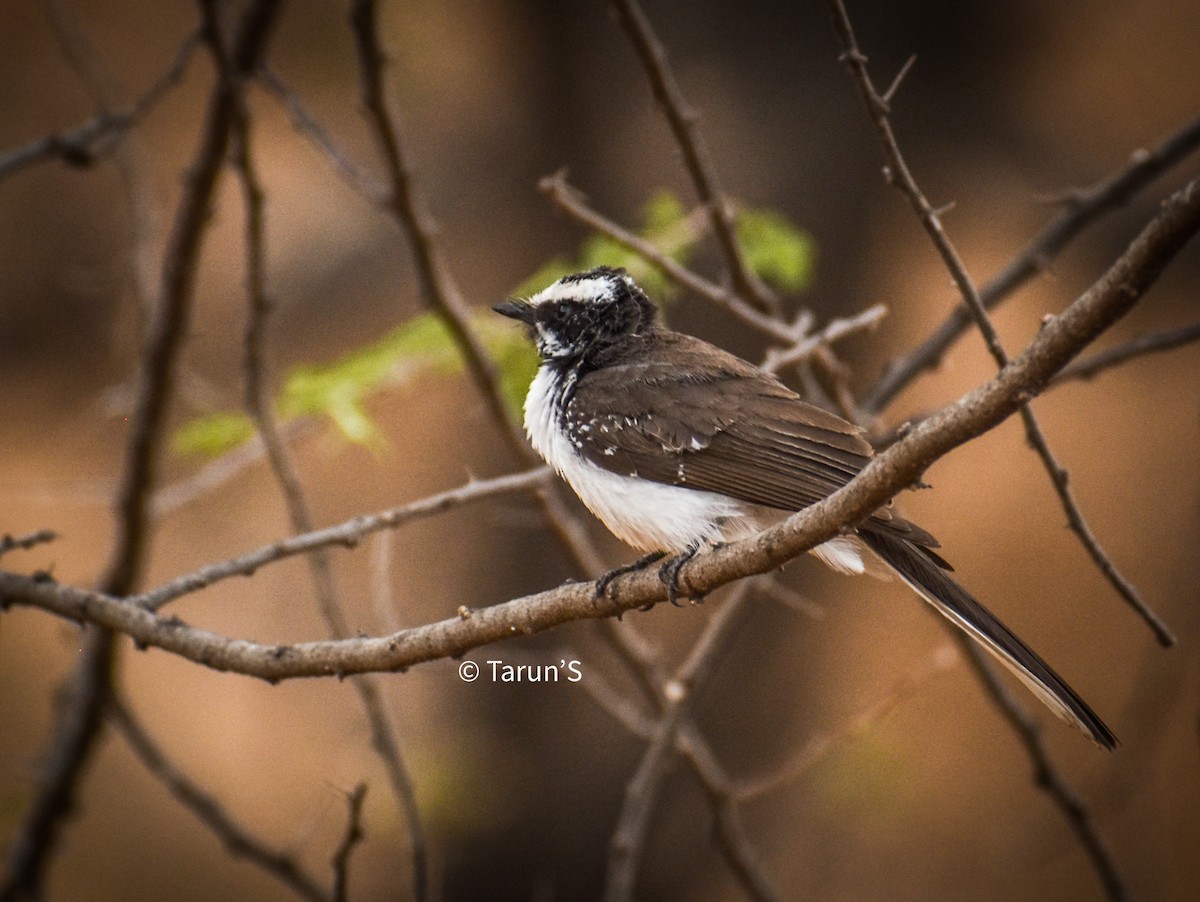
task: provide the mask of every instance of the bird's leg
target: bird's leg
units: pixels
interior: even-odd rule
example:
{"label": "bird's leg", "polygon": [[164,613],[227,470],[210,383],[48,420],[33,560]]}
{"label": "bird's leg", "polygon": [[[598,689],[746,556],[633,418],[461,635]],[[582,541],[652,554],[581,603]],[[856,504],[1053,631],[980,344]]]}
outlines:
{"label": "bird's leg", "polygon": [[662,559],[666,553],[662,551],[655,551],[644,556],[631,563],[617,567],[600,576],[595,582],[595,595],[597,599],[604,597],[608,586],[613,580],[622,575],[640,570]]}
{"label": "bird's leg", "polygon": [[678,600],[681,594],[679,583],[679,577],[682,567],[690,561],[699,551],[700,544],[696,543],[691,545],[684,551],[669,560],[660,568],[659,573],[660,579],[668,586],[668,598],[672,605],[678,607],[682,606]]}

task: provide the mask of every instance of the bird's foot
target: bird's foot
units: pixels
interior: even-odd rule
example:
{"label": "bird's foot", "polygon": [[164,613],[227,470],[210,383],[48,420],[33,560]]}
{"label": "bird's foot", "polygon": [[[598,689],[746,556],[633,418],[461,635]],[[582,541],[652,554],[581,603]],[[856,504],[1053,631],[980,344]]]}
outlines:
{"label": "bird's foot", "polygon": [[703,596],[690,596],[682,592],[679,583],[679,578],[682,568],[698,553],[699,545],[693,545],[684,551],[668,560],[659,570],[659,577],[668,587],[668,599],[673,606],[679,607],[684,606],[679,602],[680,597],[691,598],[694,603],[703,600]]}
{"label": "bird's foot", "polygon": [[660,560],[665,556],[665,552],[657,551],[646,555],[631,563],[617,567],[607,572],[595,580],[595,597],[599,599],[605,596],[608,586],[613,580],[622,575],[640,570]]}

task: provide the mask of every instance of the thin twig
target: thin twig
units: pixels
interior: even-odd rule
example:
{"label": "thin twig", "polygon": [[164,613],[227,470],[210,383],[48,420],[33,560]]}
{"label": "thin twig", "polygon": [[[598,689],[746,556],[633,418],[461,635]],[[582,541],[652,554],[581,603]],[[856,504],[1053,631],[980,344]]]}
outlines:
{"label": "thin twig", "polygon": [[347,521],[280,540],[222,562],[205,566],[146,592],[129,598],[129,602],[153,611],[182,596],[201,590],[230,577],[252,575],[261,567],[289,557],[336,545],[351,548],[367,535],[386,529],[395,529],[414,520],[438,514],[462,505],[500,496],[531,490],[546,483],[553,475],[547,467],[540,468],[485,480],[473,480],[461,486],[403,505],[373,514],[357,516]]}
{"label": "thin twig", "polygon": [[[244,369],[246,376],[246,405],[263,439],[271,470],[283,496],[294,532],[301,534],[311,533],[314,521],[303,488],[288,453],[272,409],[272,397],[265,371],[265,342],[271,306],[266,291],[263,198],[252,151],[249,116],[245,106],[245,95],[240,81],[235,84],[238,114],[235,119],[234,162],[243,191],[245,208],[248,285],[250,308],[245,338]],[[413,863],[413,892],[417,901],[427,897],[427,847],[413,785],[378,687],[370,676],[364,675],[350,681],[359,697],[371,731],[372,746],[382,762],[406,822]],[[342,639],[351,636],[350,627],[339,600],[327,547],[315,548],[306,558],[319,610],[332,637]],[[348,875],[335,867],[335,898],[343,898]],[[335,859],[336,866],[345,868],[352,842]],[[238,74],[227,68],[225,76],[234,81]],[[356,806],[351,805],[354,816],[361,805],[361,792]]]}
{"label": "thin twig", "polygon": [[732,790],[738,801],[747,801],[774,791],[782,784],[793,780],[810,769],[836,746],[867,732],[878,724],[900,705],[928,684],[931,679],[955,666],[960,658],[952,645],[939,648],[923,663],[904,676],[855,715],[834,729],[811,738],[781,766],[763,775],[740,780]]}
{"label": "thin twig", "polygon": [[733,212],[720,185],[715,167],[697,124],[698,116],[688,104],[667,62],[665,50],[636,0],[614,0],[613,6],[619,22],[629,37],[645,70],[655,97],[664,112],[700,201],[708,211],[716,237],[732,279],[734,291],[761,311],[773,314],[781,310],[778,299],[748,266],[736,233]]}
{"label": "thin twig", "polygon": [[88,166],[100,160],[118,144],[121,134],[136,125],[151,111],[172,86],[180,81],[193,53],[200,43],[200,33],[198,29],[186,37],[163,73],[133,104],[123,110],[100,113],[88,121],[76,127],[46,135],[26,145],[0,154],[0,179],[31,165],[53,159],[60,159],[72,166]]}
{"label": "thin twig", "polygon": [[797,340],[796,331],[776,317],[765,314],[746,302],[734,291],[705,279],[669,257],[649,241],[626,229],[592,209],[583,199],[580,193],[566,182],[566,171],[560,171],[539,181],[538,188],[561,210],[587,227],[604,235],[644,259],[681,287],[727,309],[736,316],[773,339],[791,344]]}
{"label": "thin twig", "polygon": [[55,531],[48,529],[42,529],[29,534],[14,536],[7,534],[0,536],[0,556],[14,549],[29,550],[41,544],[46,544],[54,541],[59,537]]}
{"label": "thin twig", "polygon": [[1074,363],[1063,370],[1052,381],[1051,386],[1074,380],[1089,380],[1106,370],[1142,356],[1178,348],[1200,341],[1200,323],[1175,329],[1146,334],[1106,351],[1097,353]]}
{"label": "thin twig", "polygon": [[856,333],[873,330],[887,314],[887,308],[881,304],[876,304],[851,317],[834,319],[828,322],[820,332],[806,337],[784,349],[773,349],[768,352],[762,365],[763,370],[776,373],[787,367],[806,360],[822,347],[829,345]]}
{"label": "thin twig", "polygon": [[384,91],[385,58],[378,35],[375,0],[355,0],[352,7],[351,20],[362,85],[363,104],[384,160],[389,186],[389,209],[408,237],[424,299],[444,322],[465,357],[468,370],[496,422],[504,425],[503,434],[516,454],[527,458],[528,452],[521,430],[512,419],[499,389],[499,373],[471,324],[469,308],[452,279],[433,241],[434,228],[413,179],[398,121],[389,110]]}
{"label": "thin twig", "polygon": [[1097,830],[1094,817],[1088,807],[1057,769],[1046,746],[1039,723],[1013,696],[998,674],[996,667],[979,645],[959,630],[951,627],[950,631],[986,690],[1017,733],[1033,765],[1036,784],[1055,800],[1091,861],[1103,884],[1107,898],[1114,900],[1126,900],[1128,895],[1111,851]]}
{"label": "thin twig", "polygon": [[662,689],[666,702],[642,761],[627,785],[621,812],[610,841],[604,893],[605,902],[624,902],[632,897],[639,864],[645,852],[651,819],[672,760],[672,753],[682,718],[730,645],[738,629],[752,609],[748,603],[752,582],[742,582],[708,621],[702,635],[674,676]]}
{"label": "thin twig", "polygon": [[[1048,262],[1091,223],[1128,203],[1137,193],[1200,147],[1200,117],[1184,126],[1150,151],[1140,150],[1132,154],[1128,163],[1088,189],[1073,192],[1066,209],[1039,232],[1019,255],[978,290],[983,305],[990,309],[1044,270]],[[869,413],[878,414],[920,373],[937,365],[946,351],[973,321],[965,304],[959,304],[934,332],[904,357],[892,362],[878,381],[866,394],[862,407]]]}
{"label": "thin twig", "polygon": [[333,883],[332,902],[346,902],[348,897],[349,861],[352,851],[365,837],[361,826],[362,810],[367,790],[366,783],[360,783],[347,796],[347,826],[342,840],[332,859],[334,878]]}
{"label": "thin twig", "polygon": [[[720,850],[749,897],[763,902],[778,898],[742,825],[730,779],[690,714],[686,711],[678,715],[676,749],[691,768],[713,807]],[[627,628],[619,629],[613,620],[605,620],[602,635],[634,678],[639,688],[661,716],[669,704],[664,691],[669,680],[655,655],[637,633]],[[602,681],[588,679],[586,688],[595,699],[632,733],[648,741],[654,738],[656,722]],[[758,588],[774,579],[764,575],[754,582]]]}
{"label": "thin twig", "polygon": [[331,163],[343,180],[374,205],[384,207],[389,202],[389,192],[386,186],[355,164],[304,104],[300,97],[267,65],[260,67],[260,80],[264,87],[280,101],[297,131],[311,142]]}
{"label": "thin twig", "polygon": [[283,851],[274,849],[236,821],[217,798],[202,788],[172,762],[139,722],[121,698],[112,697],[105,709],[110,722],[124,739],[147,772],[160,782],[175,799],[186,808],[219,839],[231,855],[249,860],[303,898],[317,902],[327,902],[328,896],[315,879],[308,875],[293,856]]}
{"label": "thin twig", "polygon": [[[169,86],[176,84],[200,37],[198,29],[184,41],[166,72],[143,99],[133,106],[129,127],[114,132],[112,138],[113,158],[130,214],[132,251],[129,255],[130,280],[139,315],[149,317],[157,264],[155,238],[162,230],[158,210],[132,126]],[[44,5],[64,54],[88,89],[100,118],[112,116],[118,110],[120,93],[116,79],[104,63],[97,47],[71,0],[51,0]]]}

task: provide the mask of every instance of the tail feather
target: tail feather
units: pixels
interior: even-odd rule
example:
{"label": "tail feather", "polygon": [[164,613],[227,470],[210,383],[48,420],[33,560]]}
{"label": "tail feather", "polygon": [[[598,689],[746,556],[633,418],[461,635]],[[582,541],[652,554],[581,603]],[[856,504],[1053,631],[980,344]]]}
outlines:
{"label": "tail feather", "polygon": [[873,529],[868,525],[859,529],[860,538],[912,588],[941,613],[962,629],[1003,664],[1058,716],[1081,730],[1099,746],[1112,750],[1118,742],[1109,728],[1082,699],[1047,663],[946,573],[925,550],[889,530]]}

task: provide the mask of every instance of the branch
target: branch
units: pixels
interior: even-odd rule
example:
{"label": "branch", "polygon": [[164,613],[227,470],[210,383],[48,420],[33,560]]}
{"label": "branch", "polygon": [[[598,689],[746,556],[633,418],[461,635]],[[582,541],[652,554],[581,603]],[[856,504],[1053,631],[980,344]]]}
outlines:
{"label": "branch", "polygon": [[[294,531],[301,534],[313,531],[313,519],[301,482],[293,466],[272,409],[272,397],[266,374],[264,346],[271,307],[265,286],[263,194],[251,150],[251,133],[243,86],[235,71],[227,69],[224,76],[236,82],[236,101],[234,161],[243,190],[245,211],[248,283],[250,310],[245,338],[246,405],[263,439],[270,467],[284,499]],[[406,822],[413,864],[413,891],[415,900],[427,898],[427,845],[416,800],[415,790],[377,685],[366,674],[351,682],[362,704],[370,729],[373,749],[381,760]],[[339,600],[326,547],[321,547],[306,556],[319,611],[331,635],[342,640],[352,634]],[[347,876],[345,870],[353,843],[362,836],[356,824],[365,788],[361,786],[351,798],[352,830],[335,859],[334,898],[344,898]]]}
{"label": "branch", "polygon": [[781,767],[765,775],[740,780],[732,792],[738,801],[748,801],[773,791],[783,783],[793,780],[810,769],[837,745],[864,734],[878,724],[902,703],[913,696],[935,676],[955,666],[960,660],[953,646],[944,645],[935,650],[929,659],[901,678],[885,692],[840,726],[811,738]]}
{"label": "branch", "polygon": [[[743,827],[731,781],[689,713],[683,711],[676,723],[676,750],[688,764],[706,793],[713,808],[720,850],[743,888],[752,899],[768,902],[777,896]],[[672,682],[658,664],[657,658],[630,629],[615,629],[615,621],[607,620],[602,635],[629,669],[639,688],[662,715],[670,703],[665,690]],[[657,723],[603,680],[589,679],[584,687],[596,701],[634,735],[650,741],[655,737]],[[771,577],[762,577],[755,581],[757,591],[776,581]]]}
{"label": "branch", "polygon": [[384,56],[376,28],[374,0],[354,0],[351,19],[361,75],[363,103],[384,159],[390,188],[388,208],[408,236],[424,297],[444,322],[466,359],[467,368],[506,439],[519,457],[528,460],[530,453],[520,429],[512,420],[499,389],[500,380],[494,364],[470,323],[470,311],[433,244],[434,229],[414,182],[398,123],[388,110],[383,87]]}
{"label": "branch", "polygon": [[[697,556],[681,569],[681,585],[688,594],[704,595],[735,579],[771,570],[839,533],[843,524],[859,522],[921,476],[934,461],[1013,415],[1022,403],[1043,390],[1051,378],[1095,338],[1134,307],[1169,262],[1200,228],[1200,182],[1192,182],[1165,202],[1161,211],[1101,278],[1058,316],[1049,317],[1028,347],[993,378],[928,418],[891,447],[878,455],[845,487],[754,537]],[[483,609],[462,608],[458,617],[380,637],[282,646],[230,639],[165,618],[111,596],[0,571],[0,603],[40,607],[69,619],[93,621],[128,634],[138,643],[160,647],[207,666],[272,680],[405,668],[421,662],[460,655],[472,649],[518,635],[530,635],[570,621],[608,617],[665,600],[667,591],[653,569],[617,577],[610,595],[597,600],[592,583],[570,584]]]}
{"label": "branch", "polygon": [[697,126],[698,116],[687,103],[667,63],[665,50],[655,34],[649,21],[635,0],[614,0],[613,7],[620,23],[629,36],[645,69],[656,99],[661,106],[684,158],[687,169],[701,202],[709,212],[714,232],[732,278],[734,291],[750,301],[753,306],[767,313],[779,312],[779,301],[749,268],[736,235],[733,213],[720,186],[715,167]]}
{"label": "branch", "polygon": [[50,529],[43,529],[26,535],[14,536],[7,534],[0,536],[0,557],[13,549],[28,550],[41,544],[45,544],[55,541],[59,535]]}
{"label": "branch", "polygon": [[763,313],[743,300],[737,293],[703,278],[666,255],[650,242],[601,215],[586,204],[578,191],[567,183],[565,172],[560,171],[539,181],[538,187],[561,210],[587,227],[603,234],[622,246],[645,259],[678,285],[726,309],[750,325],[772,338],[790,343],[797,339],[795,332],[777,318]]}
{"label": "branch", "polygon": [[[1151,151],[1137,150],[1126,165],[1090,188],[1076,192],[1063,212],[1040,231],[1018,256],[979,290],[979,297],[985,307],[991,308],[1043,271],[1049,261],[1092,222],[1124,205],[1141,190],[1200,147],[1200,118],[1196,118]],[[965,304],[960,304],[932,334],[906,356],[892,362],[862,402],[864,409],[872,413],[879,413],[920,373],[937,365],[946,351],[973,321]]]}
{"label": "branch", "polygon": [[180,81],[192,54],[200,43],[200,33],[197,29],[183,41],[163,74],[127,109],[114,112],[103,112],[79,126],[44,136],[24,146],[0,154],[0,180],[31,165],[53,159],[61,159],[70,166],[87,167],[100,160],[116,146],[122,133],[133,127],[151,111],[168,90]]}
{"label": "branch", "polygon": [[[957,251],[943,229],[940,218],[916,183],[904,159],[891,127],[888,106],[876,91],[866,68],[866,58],[860,51],[842,0],[829,0],[836,28],[845,48],[844,58],[876,127],[887,163],[886,170],[890,182],[904,194],[917,215],[950,273],[993,358],[1001,369],[1008,364],[1008,358],[982,301]],[[1019,411],[1029,443],[1041,459],[1064,508],[1069,524],[1097,568],[1115,590],[1152,630],[1161,645],[1171,647],[1176,641],[1169,628],[1116,567],[1088,525],[1069,487],[1069,475],[1052,452],[1041,427],[1028,404],[1023,403]]]}
{"label": "branch", "polygon": [[1096,353],[1065,368],[1053,379],[1052,386],[1073,380],[1090,380],[1103,371],[1144,355],[1175,349],[1200,340],[1200,324],[1194,324],[1177,329],[1147,334],[1104,352]]}
{"label": "branch", "polygon": [[308,139],[331,163],[343,180],[374,205],[386,208],[389,201],[389,192],[387,187],[354,164],[345,151],[340,148],[328,132],[306,108],[298,95],[288,87],[272,69],[265,65],[260,68],[260,76],[263,86],[276,96],[283,105],[295,129]]}
{"label": "branch", "polygon": [[[228,145],[233,113],[230,94],[219,80],[213,91],[200,143],[166,248],[160,295],[140,359],[139,382],[118,501],[115,543],[101,589],[115,595],[128,595],[141,577],[148,548],[149,502],[156,479],[158,453],[165,433],[166,410],[173,391],[174,371],[190,312],[197,263],[218,177]],[[90,629],[84,643],[84,651],[70,680],[70,704],[62,708],[43,768],[39,790],[15,835],[8,859],[8,872],[0,890],[0,899],[38,897],[43,872],[63,820],[72,807],[77,784],[98,739],[102,723],[100,709],[109,690],[114,662],[114,639],[107,631]],[[246,11],[237,39],[234,61],[243,72],[253,66],[264,48],[278,4],[276,0],[261,0]],[[211,42],[216,33],[215,16],[205,14],[206,36]]]}
{"label": "branch", "polygon": [[997,674],[994,664],[976,643],[960,631],[952,630],[955,639],[990,696],[1017,732],[1033,764],[1036,784],[1054,800],[1084,848],[1104,887],[1107,899],[1124,901],[1128,896],[1111,852],[1098,832],[1090,810],[1057,770],[1046,746],[1039,723],[1016,700]]}
{"label": "branch", "polygon": [[334,879],[332,898],[333,902],[344,902],[347,898],[350,856],[355,846],[363,840],[364,834],[361,825],[362,809],[367,789],[366,784],[360,783],[347,796],[348,815],[346,832],[332,860]]}
{"label": "branch", "polygon": [[632,898],[639,862],[644,854],[652,816],[663,782],[668,774],[678,731],[697,694],[710,676],[716,664],[730,646],[738,628],[748,615],[751,583],[746,582],[727,600],[709,620],[701,637],[672,679],[661,688],[666,703],[641,763],[627,785],[622,809],[610,841],[608,864],[603,898],[608,902],[623,902]]}
{"label": "branch", "polygon": [[306,874],[295,858],[285,852],[273,849],[241,825],[231,816],[218,799],[203,789],[175,766],[145,730],[120,698],[113,697],[106,708],[110,721],[125,740],[145,769],[166,788],[169,793],[220,839],[225,848],[235,857],[245,858],[277,879],[298,895],[313,902],[326,902],[327,895],[313,878]]}
{"label": "branch", "polygon": [[545,466],[536,469],[486,480],[471,481],[462,486],[426,497],[414,502],[374,514],[358,516],[342,523],[278,541],[226,561],[209,565],[179,577],[152,590],[129,598],[129,602],[153,611],[182,596],[201,590],[230,577],[253,575],[259,568],[286,558],[337,545],[352,549],[364,536],[386,529],[395,529],[411,521],[441,513],[464,504],[537,488],[549,482],[552,472]]}

